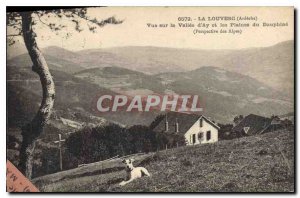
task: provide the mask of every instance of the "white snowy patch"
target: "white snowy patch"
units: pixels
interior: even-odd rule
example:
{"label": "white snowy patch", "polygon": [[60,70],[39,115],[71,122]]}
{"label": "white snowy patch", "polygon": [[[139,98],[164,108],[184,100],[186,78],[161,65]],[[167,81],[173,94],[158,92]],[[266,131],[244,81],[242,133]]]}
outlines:
{"label": "white snowy patch", "polygon": [[84,124],[74,121],[64,118],[60,117],[62,118],[60,118],[63,124],[73,128],[80,129],[83,125]]}
{"label": "white snowy patch", "polygon": [[258,90],[264,90],[268,88],[265,87],[259,87]]}
{"label": "white snowy patch", "polygon": [[122,94],[129,96],[141,95],[144,96],[149,95],[155,93],[151,90],[147,89],[132,89],[122,90],[119,88],[113,88],[115,89],[111,89],[111,90],[116,92]]}
{"label": "white snowy patch", "polygon": [[180,95],[178,94],[174,91],[169,89],[165,89],[164,92],[166,94],[167,94]]}
{"label": "white snowy patch", "polygon": [[224,91],[210,90],[207,91],[218,94],[229,97],[232,96],[234,96],[228,92]]}
{"label": "white snowy patch", "polygon": [[292,103],[288,101],[280,100],[276,99],[272,99],[263,97],[258,97],[251,100],[251,101],[256,104],[266,102],[272,102],[277,103],[283,105],[292,106]]}
{"label": "white snowy patch", "polygon": [[221,69],[215,69],[213,70],[219,73],[226,73],[226,71]]}
{"label": "white snowy patch", "polygon": [[225,75],[219,75],[221,76],[216,76],[216,79],[220,81],[228,81],[229,80],[227,76]]}

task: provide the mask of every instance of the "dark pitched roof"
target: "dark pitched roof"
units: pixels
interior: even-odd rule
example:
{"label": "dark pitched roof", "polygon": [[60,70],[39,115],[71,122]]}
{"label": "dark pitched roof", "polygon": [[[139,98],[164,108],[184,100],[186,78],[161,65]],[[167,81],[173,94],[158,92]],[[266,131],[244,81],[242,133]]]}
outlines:
{"label": "dark pitched roof", "polygon": [[247,116],[241,121],[241,122],[234,127],[233,127],[232,131],[237,132],[243,132],[245,128],[249,127],[247,133],[247,135],[252,135],[261,133],[261,132],[271,124],[271,119],[269,118],[264,117],[257,115],[251,114]]}
{"label": "dark pitched roof", "polygon": [[[214,123],[202,115],[191,114],[179,112],[169,112],[167,113],[168,127],[168,132],[176,132],[175,125],[177,119],[177,121],[180,134],[181,133],[186,133],[199,118],[202,117],[218,129],[220,128]],[[165,123],[166,119],[165,116],[153,130],[156,132],[165,132]]]}

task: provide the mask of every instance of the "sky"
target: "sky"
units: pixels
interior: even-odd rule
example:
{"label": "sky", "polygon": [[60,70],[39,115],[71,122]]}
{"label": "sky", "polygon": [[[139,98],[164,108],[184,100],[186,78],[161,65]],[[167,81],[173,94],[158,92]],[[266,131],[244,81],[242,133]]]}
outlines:
{"label": "sky", "polygon": [[[98,30],[95,34],[86,30],[80,33],[75,32],[72,26],[64,20],[58,20],[50,18],[42,18],[46,22],[53,22],[68,25],[67,29],[58,35],[54,32],[51,32],[48,27],[40,23],[36,26],[37,39],[40,47],[57,46],[65,48],[74,51],[97,48],[104,48],[124,46],[152,46],[178,48],[213,49],[237,49],[255,47],[264,47],[273,45],[283,41],[294,39],[294,12],[293,7],[197,7],[107,7],[103,8],[88,8],[88,14],[92,17],[99,19],[104,19],[112,16],[125,21],[121,24],[117,25],[108,25]],[[194,28],[180,28],[178,25],[178,17],[191,17],[194,24],[203,23],[216,23],[207,21],[208,17],[218,17],[220,16],[239,17],[250,16],[257,17],[257,21],[251,21],[250,24],[254,22],[259,23],[265,22],[270,23],[280,22],[285,23],[289,23],[287,27],[260,27],[234,28],[238,30],[242,30],[242,34],[193,34]],[[146,27],[148,23],[157,24],[168,24],[173,23],[177,27],[153,28]],[[68,39],[62,38],[67,32],[71,32],[72,36]],[[205,21],[198,21],[198,17],[207,19]],[[236,23],[243,23],[248,21],[232,21]],[[215,21],[218,25],[221,21]],[[225,23],[231,23],[227,21],[222,21]],[[213,29],[210,26],[207,30]],[[204,28],[195,28],[202,30]],[[216,29],[221,30],[218,26]],[[228,30],[232,28],[224,28]]]}

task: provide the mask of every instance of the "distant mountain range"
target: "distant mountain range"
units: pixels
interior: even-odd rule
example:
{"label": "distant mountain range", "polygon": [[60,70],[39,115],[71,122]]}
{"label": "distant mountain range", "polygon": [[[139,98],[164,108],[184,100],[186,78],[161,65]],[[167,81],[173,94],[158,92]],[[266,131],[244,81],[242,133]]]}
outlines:
{"label": "distant mountain range", "polygon": [[190,71],[205,66],[213,66],[250,76],[262,82],[271,87],[287,94],[292,97],[293,95],[294,48],[294,41],[286,41],[270,47],[244,49],[240,50],[207,50],[185,49],[164,48],[156,47],[124,47],[105,49],[80,51],[81,56],[88,57],[91,62],[83,66],[92,67],[118,66],[138,71],[154,74],[165,72],[173,72]]}
{"label": "distant mountain range", "polygon": [[[109,94],[124,93],[128,95],[159,93],[195,94],[200,96],[205,111],[203,113],[218,122],[224,123],[232,121],[233,117],[239,114],[246,115],[252,113],[267,116],[274,114],[280,115],[292,112],[294,107],[293,94],[293,41],[288,41],[271,47],[236,50],[200,50],[178,49],[151,47],[125,47],[73,52],[57,47],[46,47],[43,51],[55,80],[56,88],[56,98],[52,123],[52,127],[58,127],[58,122],[66,124],[66,120],[70,120],[70,125],[74,125],[71,121],[94,124],[108,122],[115,122],[126,125],[143,124],[149,124],[158,113],[122,113],[116,114],[110,113],[99,115],[92,107],[94,98],[100,94]],[[38,77],[30,68],[32,64],[28,54],[20,54],[20,50],[16,50],[17,56],[10,55],[13,51],[8,50],[7,72],[8,98],[8,122],[11,127],[20,126],[31,119],[39,106],[41,98],[41,89]],[[70,130],[69,126],[65,130]]]}
{"label": "distant mountain range", "polygon": [[[156,47],[120,47],[100,49],[93,49],[73,52],[57,47],[48,47],[43,49],[49,60],[54,57],[62,60],[66,63],[63,69],[68,71],[70,63],[74,64],[74,71],[79,71],[81,67],[85,68],[100,67],[121,67],[149,74],[156,74],[164,72],[174,72],[189,71],[206,66],[213,66],[250,76],[281,92],[293,97],[294,83],[294,41],[285,41],[269,47],[254,48],[250,48],[238,50],[209,50],[187,49],[168,48]],[[14,53],[17,56],[25,50],[24,46],[20,45],[8,49],[8,58],[12,59]],[[60,60],[55,67],[61,67]]]}

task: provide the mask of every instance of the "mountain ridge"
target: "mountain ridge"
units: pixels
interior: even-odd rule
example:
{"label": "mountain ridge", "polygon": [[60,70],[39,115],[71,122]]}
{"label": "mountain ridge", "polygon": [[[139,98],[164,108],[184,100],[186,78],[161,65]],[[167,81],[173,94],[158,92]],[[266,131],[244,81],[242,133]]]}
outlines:
{"label": "mountain ridge", "polygon": [[171,48],[150,46],[151,47],[141,46],[130,46],[109,48],[97,49],[88,49],[77,52],[80,60],[75,62],[86,68],[93,67],[105,67],[110,66],[123,67],[129,69],[134,70],[148,74],[155,74],[176,71],[181,72],[190,71],[203,66],[210,65],[251,76],[264,83],[293,97],[293,92],[294,84],[293,80],[294,64],[293,54],[294,48],[294,40],[289,40],[268,47],[246,48],[238,50],[234,49],[224,50],[220,49],[216,50],[190,49]]}

